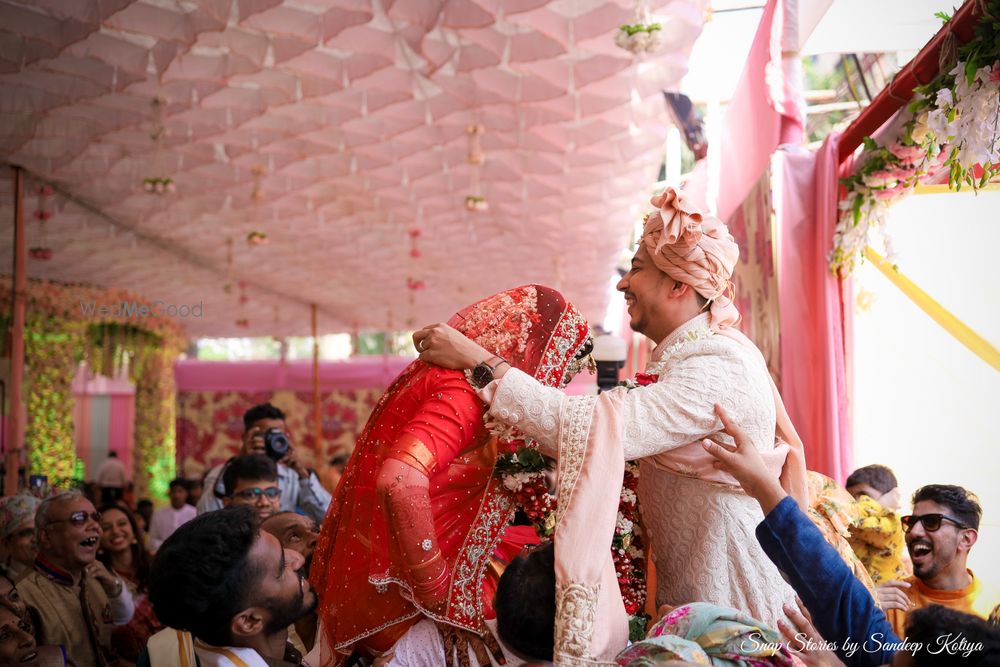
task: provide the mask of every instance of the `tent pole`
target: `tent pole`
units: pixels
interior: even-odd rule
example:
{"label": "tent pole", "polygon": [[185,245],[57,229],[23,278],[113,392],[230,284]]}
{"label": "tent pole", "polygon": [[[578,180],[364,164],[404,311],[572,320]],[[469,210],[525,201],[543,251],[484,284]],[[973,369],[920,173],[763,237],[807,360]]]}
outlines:
{"label": "tent pole", "polygon": [[[322,427],[320,397],[319,366],[319,345],[317,327],[317,306],[314,302],[310,305],[311,315],[311,331],[313,339],[312,378],[312,394],[313,404],[315,451],[316,456],[322,456]],[[315,463],[319,465],[319,459]]]}
{"label": "tent pole", "polygon": [[26,318],[26,297],[27,293],[26,274],[27,253],[24,224],[23,173],[19,167],[13,165],[14,209],[14,275],[13,286],[11,340],[10,401],[7,439],[8,446],[5,457],[5,468],[4,491],[5,495],[17,494],[23,431],[22,392],[24,373],[24,334]]}

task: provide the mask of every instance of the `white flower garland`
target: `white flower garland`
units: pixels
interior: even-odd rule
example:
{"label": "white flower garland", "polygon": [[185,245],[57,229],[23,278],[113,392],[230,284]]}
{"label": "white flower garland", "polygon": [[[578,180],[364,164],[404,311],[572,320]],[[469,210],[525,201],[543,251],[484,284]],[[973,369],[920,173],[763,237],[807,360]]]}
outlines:
{"label": "white flower garland", "polygon": [[[943,79],[943,83],[935,91],[925,90],[908,109],[911,119],[902,126],[902,135],[881,147],[869,137],[865,139],[865,151],[859,161],[862,166],[854,176],[845,180],[847,194],[839,204],[840,216],[834,235],[834,247],[829,258],[831,270],[849,276],[866,247],[880,239],[888,261],[894,262],[895,252],[885,228],[886,217],[890,206],[911,193],[917,185],[931,179],[941,167],[949,168],[949,186],[958,191],[965,184],[977,190],[997,174],[993,165],[1000,161],[1000,143],[998,139],[998,122],[1000,118],[1000,61],[974,70],[961,60]],[[973,170],[979,164],[985,172],[977,179]]]}

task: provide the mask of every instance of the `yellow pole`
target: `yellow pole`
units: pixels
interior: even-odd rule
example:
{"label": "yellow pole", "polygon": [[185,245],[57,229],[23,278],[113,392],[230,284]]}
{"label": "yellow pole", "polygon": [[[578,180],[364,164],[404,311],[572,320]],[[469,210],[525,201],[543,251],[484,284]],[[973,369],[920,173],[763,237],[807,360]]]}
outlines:
{"label": "yellow pole", "polygon": [[1000,371],[1000,351],[955,316],[894,267],[869,246],[865,251],[865,257],[914,303],[957,340],[995,369]]}

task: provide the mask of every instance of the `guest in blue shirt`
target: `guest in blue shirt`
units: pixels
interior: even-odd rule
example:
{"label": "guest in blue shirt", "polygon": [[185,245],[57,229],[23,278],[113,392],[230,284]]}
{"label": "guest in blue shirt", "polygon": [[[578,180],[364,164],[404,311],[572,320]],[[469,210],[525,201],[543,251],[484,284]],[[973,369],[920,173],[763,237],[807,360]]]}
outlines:
{"label": "guest in blue shirt", "polygon": [[[756,536],[764,551],[789,581],[811,618],[806,620],[795,610],[786,605],[785,611],[804,633],[796,634],[786,623],[779,626],[792,649],[801,649],[811,639],[822,645],[826,642],[840,660],[849,667],[874,667],[891,663],[895,665],[950,664],[949,660],[965,664],[1000,665],[1000,635],[981,619],[935,606],[914,613],[906,644],[898,637],[870,595],[818,529],[766,469],[759,453],[730,421],[720,405],[715,406],[726,433],[734,438],[735,447],[724,446],[708,440],[703,442],[705,449],[717,459],[715,465],[733,475],[748,494],[759,502],[766,517],[756,529]],[[962,636],[969,642],[982,644],[982,650],[952,654],[939,649],[938,641],[950,633],[951,637]],[[808,637],[811,630],[809,619],[821,637]]]}

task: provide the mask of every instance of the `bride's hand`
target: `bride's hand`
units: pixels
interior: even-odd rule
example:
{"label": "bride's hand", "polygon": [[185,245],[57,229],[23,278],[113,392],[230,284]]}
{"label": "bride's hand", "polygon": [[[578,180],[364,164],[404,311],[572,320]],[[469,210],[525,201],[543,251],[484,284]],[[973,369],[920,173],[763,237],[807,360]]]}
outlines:
{"label": "bride's hand", "polygon": [[428,326],[413,333],[413,342],[421,360],[432,364],[451,369],[469,369],[492,356],[489,352],[447,324],[439,323]]}

